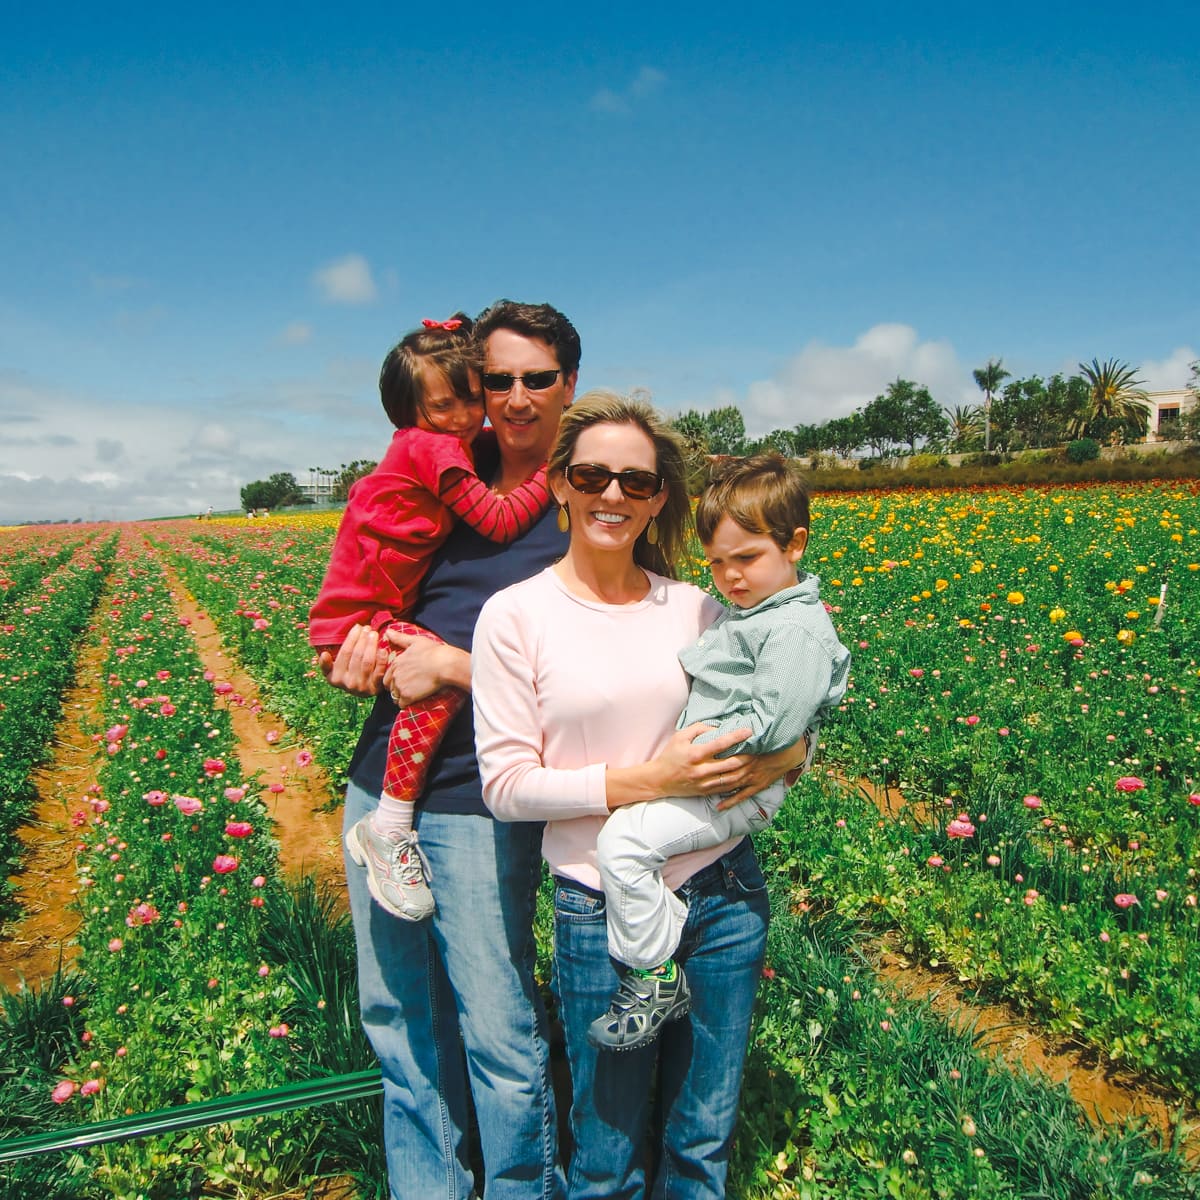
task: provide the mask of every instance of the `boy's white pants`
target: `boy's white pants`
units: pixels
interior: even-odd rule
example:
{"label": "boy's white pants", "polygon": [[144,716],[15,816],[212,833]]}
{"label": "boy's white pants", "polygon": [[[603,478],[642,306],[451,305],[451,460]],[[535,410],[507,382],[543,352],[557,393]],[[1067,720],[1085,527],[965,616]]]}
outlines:
{"label": "boy's white pants", "polygon": [[687,915],[687,905],[664,885],[660,870],[670,856],[711,847],[766,827],[782,804],[788,790],[781,780],[727,811],[717,808],[718,798],[668,798],[623,806],[609,815],[598,838],[598,864],[606,897],[609,954],[627,966],[649,969],[664,963],[676,950]]}

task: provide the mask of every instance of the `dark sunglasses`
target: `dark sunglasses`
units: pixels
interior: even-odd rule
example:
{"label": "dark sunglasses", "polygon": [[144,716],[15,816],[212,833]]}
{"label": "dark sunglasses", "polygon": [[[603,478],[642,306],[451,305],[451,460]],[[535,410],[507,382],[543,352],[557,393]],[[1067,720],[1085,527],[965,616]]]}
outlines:
{"label": "dark sunglasses", "polygon": [[645,500],[654,497],[661,491],[664,481],[661,475],[646,470],[632,469],[615,472],[596,464],[574,464],[565,469],[566,480],[573,489],[581,493],[591,495],[602,493],[612,481],[616,480],[624,496],[629,499]]}
{"label": "dark sunglasses", "polygon": [[506,372],[484,372],[481,377],[484,388],[490,392],[503,393],[510,391],[517,381],[522,382],[527,390],[534,391],[545,390],[553,385],[561,373],[561,369],[531,371],[521,376]]}

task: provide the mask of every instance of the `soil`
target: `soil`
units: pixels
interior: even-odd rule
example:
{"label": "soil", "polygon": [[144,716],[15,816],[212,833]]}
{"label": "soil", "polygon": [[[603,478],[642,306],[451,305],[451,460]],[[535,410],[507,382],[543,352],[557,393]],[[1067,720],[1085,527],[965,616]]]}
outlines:
{"label": "soil", "polygon": [[[23,983],[33,986],[75,956],[73,937],[80,920],[72,905],[77,891],[74,864],[75,833],[70,824],[71,809],[96,781],[97,745],[90,733],[101,726],[99,677],[105,649],[97,643],[82,648],[76,682],[64,697],[63,714],[48,761],[34,775],[38,798],[31,818],[19,835],[27,848],[20,874],[13,877],[22,916],[0,930],[0,986],[11,991]],[[261,705],[256,684],[225,653],[214,623],[174,575],[167,573],[180,616],[187,617],[204,667],[232,685],[233,691],[216,700],[228,710],[239,745],[238,756],[244,777],[259,774],[264,786],[276,781],[286,784],[282,793],[264,792],[278,841],[280,866],[286,875],[316,874],[318,883],[342,894],[341,811],[335,808],[328,778],[315,762],[301,770],[295,767],[295,755],[305,747],[290,734],[273,744],[267,740],[268,730],[286,731],[283,721]]]}

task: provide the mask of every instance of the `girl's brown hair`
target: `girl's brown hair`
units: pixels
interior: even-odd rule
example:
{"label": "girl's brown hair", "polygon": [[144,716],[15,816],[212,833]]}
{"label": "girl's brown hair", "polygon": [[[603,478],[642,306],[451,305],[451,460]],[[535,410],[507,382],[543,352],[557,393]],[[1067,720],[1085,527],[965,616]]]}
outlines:
{"label": "girl's brown hair", "polygon": [[482,357],[472,335],[473,323],[464,313],[458,312],[444,322],[429,322],[407,334],[387,355],[382,365],[379,380],[381,403],[395,428],[408,428],[415,425],[423,406],[424,390],[421,368],[423,363],[431,364],[444,374],[456,396],[466,400],[479,393],[472,389],[471,374],[481,371]]}

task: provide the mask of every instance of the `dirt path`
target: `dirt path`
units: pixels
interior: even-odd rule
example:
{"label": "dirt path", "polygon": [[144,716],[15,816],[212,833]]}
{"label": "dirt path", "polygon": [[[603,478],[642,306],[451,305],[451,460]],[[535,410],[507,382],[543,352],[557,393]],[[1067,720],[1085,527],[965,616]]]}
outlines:
{"label": "dirt path", "polygon": [[263,794],[275,825],[281,869],[288,875],[315,874],[319,882],[340,891],[344,881],[341,845],[341,810],[329,810],[332,792],[327,774],[314,762],[300,771],[294,767],[295,755],[305,747],[288,733],[273,744],[266,738],[269,731],[285,732],[283,720],[262,707],[257,685],[226,653],[215,624],[170,568],[166,573],[179,614],[188,619],[204,666],[234,689],[217,700],[229,713],[238,744],[238,757],[245,777],[260,773],[263,784],[284,783],[283,792]]}
{"label": "dirt path", "polygon": [[[26,849],[21,872],[12,878],[23,915],[0,930],[0,987],[12,991],[24,982],[32,986],[54,973],[59,961],[69,963],[76,953],[73,938],[80,921],[72,905],[77,892],[74,858],[77,835],[70,823],[71,812],[97,778],[97,745],[89,732],[101,726],[99,679],[105,650],[99,643],[82,648],[76,683],[64,696],[63,713],[48,760],[34,775],[38,798],[31,818],[18,834]],[[172,573],[167,574],[180,615],[188,619],[204,667],[234,689],[216,702],[229,710],[244,776],[260,773],[263,784],[284,783],[283,792],[263,794],[275,826],[281,869],[288,875],[315,874],[319,882],[340,893],[344,879],[340,841],[341,809],[329,811],[331,792],[327,775],[314,763],[300,771],[294,767],[295,754],[304,748],[287,730],[282,720],[261,706],[257,685],[226,656],[214,623]],[[272,729],[285,734],[273,745],[265,736]]]}

